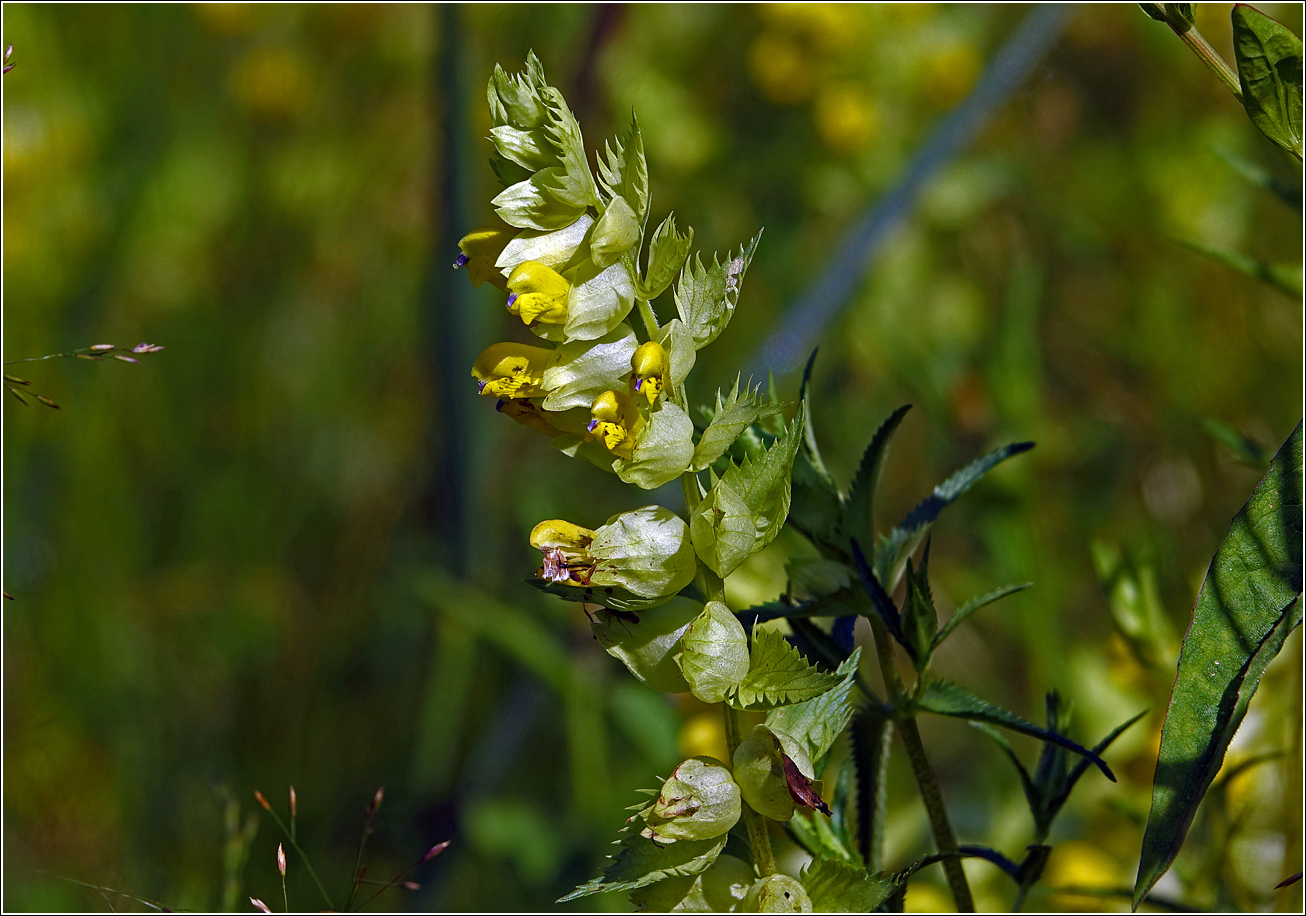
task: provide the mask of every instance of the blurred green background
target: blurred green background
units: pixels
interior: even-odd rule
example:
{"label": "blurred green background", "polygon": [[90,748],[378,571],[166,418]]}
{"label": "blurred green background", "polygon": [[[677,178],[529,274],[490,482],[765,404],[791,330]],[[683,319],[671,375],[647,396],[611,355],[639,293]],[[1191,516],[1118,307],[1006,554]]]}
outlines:
{"label": "blurred green background", "polygon": [[[4,908],[11,910],[139,907],[65,879],[109,887],[178,908],[247,910],[251,894],[280,909],[276,827],[252,799],[260,788],[284,817],[288,784],[299,793],[298,834],[337,909],[345,903],[367,802],[387,787],[365,855],[369,879],[387,880],[446,838],[451,850],[413,873],[419,891],[386,890],[372,908],[539,910],[594,873],[635,795],[687,753],[724,753],[715,712],[641,687],[595,644],[581,611],[522,585],[537,565],[525,535],[543,517],[595,524],[643,498],[476,400],[468,367],[483,346],[518,333],[495,292],[449,270],[460,234],[492,216],[484,84],[495,61],[514,71],[532,47],[572,103],[592,148],[637,110],[647,145],[655,222],[671,209],[709,253],[767,229],[730,330],[700,357],[689,394],[701,403],[749,365],[789,305],[828,267],[843,232],[892,187],[940,118],[964,98],[1028,8],[948,5],[604,6],[4,6],[3,34],[18,66],[4,77],[4,359],[32,357],[102,342],[166,346],[137,365],[58,360],[13,368],[62,410],[5,401],[4,416],[4,728]],[[1235,153],[1299,188],[1299,172],[1250,125],[1240,107],[1169,31],[1129,4],[1075,9],[1054,49],[928,186],[834,323],[819,330],[814,419],[828,465],[845,484],[874,428],[898,404],[912,402],[882,484],[881,522],[889,525],[970,457],[1009,440],[1034,439],[1039,448],[999,469],[940,521],[931,566],[944,608],[1008,580],[1036,583],[964,625],[936,662],[941,672],[1036,720],[1052,687],[1075,701],[1075,736],[1090,743],[1144,706],[1156,711],[1112,749],[1119,787],[1089,774],[1054,833],[1047,885],[1132,886],[1175,648],[1212,552],[1259,476],[1203,428],[1213,418],[1275,450],[1301,416],[1302,304],[1175,243],[1182,238],[1276,262],[1300,263],[1301,215],[1236,174],[1219,151]],[[1233,780],[1159,891],[1204,906],[1271,907],[1285,852],[1283,761]],[[949,719],[924,729],[962,842],[987,842],[1019,858],[1031,830],[1015,774],[981,735]],[[1300,633],[1260,693],[1230,760],[1283,745]],[[892,868],[932,849],[909,771],[896,759],[888,840]],[[789,532],[727,583],[737,609],[781,591],[786,556],[810,550]],[[1011,889],[991,866],[966,864],[982,907],[1009,908]],[[1145,604],[1160,610],[1142,639],[1170,668],[1152,663],[1114,620]],[[1201,4],[1198,27],[1231,60],[1228,4]],[[325,907],[297,855],[290,854],[290,907]],[[1123,902],[1037,892],[1030,907],[1125,909]],[[948,906],[938,873],[914,881],[908,909]],[[1124,558],[1111,601],[1093,568],[1094,541],[1104,568]],[[1301,34],[1300,5],[1262,5]],[[570,906],[627,907],[618,894]]]}

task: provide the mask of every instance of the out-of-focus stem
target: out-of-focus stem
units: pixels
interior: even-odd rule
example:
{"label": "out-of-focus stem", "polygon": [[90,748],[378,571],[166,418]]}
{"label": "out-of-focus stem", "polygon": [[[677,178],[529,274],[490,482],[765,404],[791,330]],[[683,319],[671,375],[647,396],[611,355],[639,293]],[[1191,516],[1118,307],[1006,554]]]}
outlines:
{"label": "out-of-focus stem", "polygon": [[[895,715],[894,722],[903,743],[927,812],[938,852],[942,854],[957,853],[957,844],[955,834],[951,825],[936,776],[928,760],[914,717]],[[868,615],[874,638],[882,675],[889,701],[896,709],[900,708],[905,692],[897,667],[890,638],[882,621],[873,615]],[[959,912],[974,912],[974,903],[960,859],[953,855],[942,860],[945,875]]]}
{"label": "out-of-focus stem", "polygon": [[1190,26],[1182,31],[1171,23],[1171,27],[1182,41],[1197,55],[1235,97],[1241,102],[1243,94],[1238,76],[1219,53],[1208,43],[1195,27]]}
{"label": "out-of-focus stem", "polygon": [[[747,802],[741,802],[742,814],[748,834],[752,853],[759,877],[765,878],[775,874],[777,870],[768,832],[765,818],[749,806]],[[723,704],[725,719],[727,746],[731,760],[742,739],[739,712],[727,704]]]}

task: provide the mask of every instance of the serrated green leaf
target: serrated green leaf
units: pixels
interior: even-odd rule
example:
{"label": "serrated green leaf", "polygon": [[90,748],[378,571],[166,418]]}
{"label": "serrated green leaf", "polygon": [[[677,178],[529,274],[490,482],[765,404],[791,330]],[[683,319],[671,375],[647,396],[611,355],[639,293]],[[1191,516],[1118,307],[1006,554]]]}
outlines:
{"label": "serrated green leaf", "polygon": [[846,556],[846,550],[838,542],[838,530],[843,514],[843,496],[823,463],[815,437],[810,392],[811,375],[817,351],[814,349],[806,364],[798,400],[806,406],[803,439],[795,459],[792,472],[792,501],[789,522],[824,554],[840,560]]}
{"label": "serrated green leaf", "polygon": [[491,168],[502,187],[507,188],[530,178],[531,172],[503,158],[496,153],[489,158]]}
{"label": "serrated green leaf", "polygon": [[713,341],[727,325],[736,307],[743,278],[761,238],[760,232],[735,255],[729,252],[724,263],[718,261],[714,254],[710,267],[705,268],[698,254],[685,267],[675,288],[674,297],[679,316],[694,337],[696,347],[700,349]]}
{"label": "serrated green leaf", "polygon": [[589,895],[612,891],[630,891],[665,879],[697,875],[708,869],[725,846],[726,836],[705,840],[677,842],[661,846],[642,836],[632,835],[622,840],[621,850],[600,876],[580,886],[556,902],[566,902]]}
{"label": "serrated green leaf", "polygon": [[585,207],[560,199],[558,180],[563,174],[556,166],[539,171],[499,193],[491,202],[500,218],[509,225],[520,228],[550,231],[565,228],[584,215]]}
{"label": "serrated green leaf", "polygon": [[867,913],[879,906],[897,886],[892,879],[869,875],[866,870],[834,859],[817,857],[800,872],[801,881],[811,900],[815,912],[846,912]]}
{"label": "serrated green leaf", "polygon": [[692,228],[688,228],[682,236],[677,230],[673,214],[669,214],[654,232],[649,248],[647,273],[640,287],[640,297],[650,301],[663,293],[684,266],[691,247],[694,233]]}
{"label": "serrated green leaf", "polygon": [[748,674],[731,690],[726,699],[731,706],[743,710],[761,710],[811,700],[833,689],[841,679],[840,675],[822,670],[809,663],[798,650],[787,642],[782,634],[771,630],[754,628]]}
{"label": "serrated green leaf", "polygon": [[1191,240],[1176,238],[1178,243],[1196,252],[1211,258],[1247,276],[1265,283],[1293,299],[1300,299],[1303,294],[1303,279],[1302,270],[1299,265],[1280,264],[1269,264],[1235,252],[1226,251]]}
{"label": "serrated green leaf", "polygon": [[907,559],[907,590],[900,623],[904,636],[912,645],[918,670],[923,671],[928,665],[938,627],[937,616],[927,578],[929,545],[928,540],[919,570],[913,570],[911,560]]}
{"label": "serrated green leaf", "polygon": [[598,158],[599,180],[608,199],[620,198],[628,205],[637,225],[641,230],[646,219],[649,197],[648,173],[642,137],[633,111],[631,124],[620,137],[605,143],[605,155]]}
{"label": "serrated green leaf", "polygon": [[844,845],[842,839],[832,827],[830,820],[819,812],[795,811],[794,815],[785,823],[786,830],[796,842],[814,857],[823,856],[854,864],[854,853]]}
{"label": "serrated green leaf", "polygon": [[657,407],[650,413],[646,426],[639,434],[637,444],[630,458],[617,458],[612,465],[621,479],[645,489],[654,489],[676,478],[687,468],[693,453],[693,424],[683,410],[668,401],[659,400]]}
{"label": "serrated green leaf", "polygon": [[557,150],[563,175],[559,179],[559,184],[565,186],[568,200],[578,205],[599,207],[601,203],[594,180],[589,168],[583,139],[579,125],[560,92],[547,84],[541,87],[539,94],[545,110],[544,128]]}
{"label": "serrated green leaf", "polygon": [[875,491],[878,486],[891,439],[911,405],[907,404],[897,409],[878,429],[865,451],[845,502],[839,529],[840,537],[847,540],[855,540],[868,547],[874,544],[873,504]]}
{"label": "serrated green leaf", "polygon": [[868,703],[859,708],[853,719],[850,734],[851,760],[855,768],[856,790],[856,844],[863,861],[870,870],[879,871],[882,867],[885,825],[887,817],[887,795],[891,732],[891,720],[873,705]]}
{"label": "serrated green leaf", "polygon": [[750,659],[747,636],[741,624],[723,603],[710,600],[680,640],[680,651],[675,659],[696,698],[707,703],[719,703],[750,671]]}
{"label": "serrated green leaf", "polygon": [[1040,739],[1086,757],[1100,769],[1112,782],[1116,781],[1114,774],[1099,756],[1064,736],[1040,727],[1009,711],[974,696],[956,684],[944,681],[932,681],[913,699],[913,705],[922,711],[996,725]]}
{"label": "serrated green leaf", "polygon": [[547,393],[541,406],[548,411],[562,411],[575,408],[589,409],[598,396],[609,390],[623,388],[630,371],[630,361],[637,346],[635,334],[628,324],[622,323],[605,336],[596,340],[575,340],[563,343],[554,350],[543,373],[542,386]]}
{"label": "serrated green leaf", "polygon": [[1008,595],[1032,587],[1032,583],[1017,583],[1002,586],[973,598],[968,601],[952,615],[935,636],[933,640],[933,647],[937,648],[957,627],[976,611]]}
{"label": "serrated green leaf", "polygon": [[545,110],[538,91],[545,83],[542,66],[532,50],[527,56],[524,72],[511,76],[497,63],[487,86],[487,98],[493,123],[497,125],[509,125],[521,130],[530,130],[543,126],[545,119]]}
{"label": "serrated green leaf", "polygon": [[815,767],[827,753],[852,717],[854,706],[851,698],[860,659],[859,647],[839,667],[835,673],[837,681],[834,687],[809,700],[773,709],[766,715],[765,724],[774,730],[784,732],[803,745]]}
{"label": "serrated green leaf", "polygon": [[757,459],[747,457],[738,465],[732,463],[691,515],[691,533],[699,558],[723,578],[735,570],[747,557],[768,545],[780,531],[788,514],[790,499],[790,472],[798,444],[805,411],[801,404],[797,415],[786,431]]}
{"label": "serrated green leaf", "polygon": [[590,260],[564,274],[571,286],[567,304],[567,319],[563,329],[563,337],[567,340],[592,340],[606,336],[626,318],[634,304],[634,287],[625,263],[616,263],[601,269]]}
{"label": "serrated green leaf", "polygon": [[1220,767],[1229,744],[1244,715],[1266,665],[1277,654],[1285,637],[1301,622],[1303,466],[1302,426],[1300,422],[1273,460],[1265,476],[1233,520],[1210,565],[1195,606],[1192,623],[1184,639],[1174,685],[1163,728],[1152,799],[1135,890],[1136,905],[1174,861],[1199,803]]}
{"label": "serrated green leaf", "polygon": [[1280,23],[1246,4],[1236,4],[1231,12],[1234,50],[1244,106],[1249,117],[1267,138],[1296,155],[1299,161],[1303,158],[1302,99],[1303,71],[1303,45],[1301,39]]}
{"label": "serrated green leaf", "polygon": [[729,447],[744,429],[765,412],[777,412],[780,406],[762,402],[760,395],[760,386],[751,388],[747,386],[740,392],[740,377],[738,376],[729,395],[723,400],[719,389],[716,398],[716,407],[711,421],[695,450],[690,470],[699,471],[714,463]]}
{"label": "serrated green leaf", "polygon": [[888,591],[895,588],[907,557],[917,548],[943,509],[964,494],[994,467],[1012,456],[1025,452],[1034,447],[1032,441],[1002,446],[972,462],[935,487],[931,495],[918,504],[880,543],[875,555],[875,571],[879,580]]}
{"label": "serrated green leaf", "polygon": [[493,127],[490,132],[490,137],[498,153],[504,158],[532,172],[557,165],[557,154],[544,129],[523,130],[507,125]]}

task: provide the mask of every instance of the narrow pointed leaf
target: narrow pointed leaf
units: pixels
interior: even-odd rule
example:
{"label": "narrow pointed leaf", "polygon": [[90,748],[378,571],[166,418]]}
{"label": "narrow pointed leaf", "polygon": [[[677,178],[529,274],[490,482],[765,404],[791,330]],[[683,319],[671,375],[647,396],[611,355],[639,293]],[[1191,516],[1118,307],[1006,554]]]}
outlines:
{"label": "narrow pointed leaf", "polygon": [[878,486],[891,440],[905,415],[912,406],[908,404],[897,409],[878,429],[867,448],[852,483],[844,507],[840,530],[841,537],[869,545],[874,544],[873,507],[875,491]]}
{"label": "narrow pointed leaf", "polygon": [[882,867],[885,824],[887,816],[887,795],[888,767],[890,756],[891,720],[872,705],[866,704],[861,707],[854,718],[850,735],[852,760],[856,768],[856,792],[857,812],[856,825],[857,847],[863,860],[871,871],[879,871]]}
{"label": "narrow pointed leaf", "polygon": [[1276,455],[1262,481],[1233,520],[1208,569],[1181,652],[1177,673],[1163,728],[1152,799],[1134,895],[1135,907],[1166,871],[1178,853],[1201,799],[1219,770],[1231,740],[1244,715],[1264,669],[1281,648],[1284,638],[1301,622],[1303,467],[1302,427],[1301,422]]}
{"label": "narrow pointed leaf", "polygon": [[[1091,750],[1096,754],[1102,755],[1119,736],[1130,727],[1147,715],[1149,710],[1143,710],[1114,729]],[[1056,807],[1063,805],[1079,779],[1086,773],[1091,761],[1082,757],[1066,779],[1065,787],[1056,800]]]}
{"label": "narrow pointed leaf", "polygon": [[1025,582],[1006,585],[992,590],[969,600],[953,614],[934,637],[933,644],[936,648],[966,619],[976,611],[1006,596],[1031,587],[1032,583]]}
{"label": "narrow pointed leaf", "polygon": [[881,541],[875,556],[875,570],[886,589],[895,588],[907,557],[914,552],[944,508],[964,494],[987,473],[1006,459],[1035,447],[1033,442],[1021,442],[1001,447],[970,463],[936,487],[930,496],[923,500]]}
{"label": "narrow pointed leaf", "polygon": [[935,681],[928,684],[913,703],[920,710],[999,726],[1040,739],[1086,757],[1113,782],[1117,781],[1110,768],[1098,755],[1066,737],[1038,726],[1011,712],[974,696],[956,684],[944,681]]}

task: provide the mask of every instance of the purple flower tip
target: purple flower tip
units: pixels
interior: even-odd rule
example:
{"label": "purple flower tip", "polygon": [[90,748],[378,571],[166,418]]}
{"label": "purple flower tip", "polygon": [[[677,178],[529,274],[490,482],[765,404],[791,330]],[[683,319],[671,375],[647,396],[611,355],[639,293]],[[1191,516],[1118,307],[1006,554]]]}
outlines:
{"label": "purple flower tip", "polygon": [[487,382],[483,380],[478,380],[477,383],[478,390],[478,394],[483,392]]}
{"label": "purple flower tip", "polygon": [[506,399],[500,398],[497,402],[495,407],[496,411],[502,411],[503,407],[506,405],[507,401]]}
{"label": "purple flower tip", "polygon": [[506,305],[506,308],[510,309],[513,305],[518,297],[516,293],[512,293],[508,298]]}
{"label": "purple flower tip", "polygon": [[471,260],[464,253],[459,255],[453,264],[453,269],[458,269],[463,267]]}
{"label": "purple flower tip", "polygon": [[644,379],[636,377],[634,385],[634,391],[639,392]]}
{"label": "purple flower tip", "polygon": [[590,432],[594,431],[599,421],[597,420],[591,420],[586,429]]}

